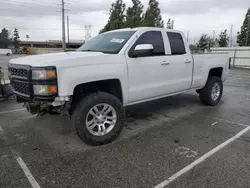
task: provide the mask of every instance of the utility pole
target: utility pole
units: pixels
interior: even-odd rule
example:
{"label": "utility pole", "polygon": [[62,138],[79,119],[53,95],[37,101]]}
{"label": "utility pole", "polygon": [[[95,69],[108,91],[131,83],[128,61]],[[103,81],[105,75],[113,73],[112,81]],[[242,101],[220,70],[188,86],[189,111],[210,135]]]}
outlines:
{"label": "utility pole", "polygon": [[66,50],[65,35],[65,4],[64,0],[62,0],[62,47],[64,52]]}
{"label": "utility pole", "polygon": [[213,42],[215,39],[215,34],[216,30],[214,30],[213,33]]}
{"label": "utility pole", "polygon": [[233,25],[231,25],[230,30],[230,42],[229,47],[232,47],[233,41]]}
{"label": "utility pole", "polygon": [[187,43],[189,40],[189,30],[187,33]]}
{"label": "utility pole", "polygon": [[248,46],[248,40],[250,33],[250,15],[248,15],[248,26],[246,40],[246,46]]}
{"label": "utility pole", "polygon": [[70,38],[69,35],[69,16],[67,16],[67,29],[68,43],[68,48],[70,48],[69,39]]}

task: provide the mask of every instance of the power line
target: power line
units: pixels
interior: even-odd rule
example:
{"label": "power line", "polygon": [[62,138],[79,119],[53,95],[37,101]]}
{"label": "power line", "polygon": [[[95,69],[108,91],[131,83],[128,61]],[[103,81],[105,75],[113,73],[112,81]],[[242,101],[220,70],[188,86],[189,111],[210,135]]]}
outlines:
{"label": "power line", "polygon": [[[43,0],[42,2],[50,3],[55,3],[55,1],[51,0],[52,1],[48,0]],[[30,1],[37,2],[41,2],[40,0],[32,0]],[[21,2],[23,1],[19,1],[17,2]],[[25,2],[24,0],[23,2]]]}
{"label": "power line", "polygon": [[[20,29],[35,30],[42,30],[40,31],[45,30],[62,30],[59,28],[37,28],[23,27],[4,27],[6,28],[13,29],[18,28],[16,29]],[[84,28],[81,29],[81,28],[77,29],[69,29],[72,30],[77,30],[75,31],[81,30],[82,31],[86,29]]]}
{"label": "power line", "polygon": [[[55,11],[52,12],[52,11],[46,13],[42,12],[38,13],[40,12],[33,12],[29,10],[27,12],[25,9],[25,12],[19,12],[21,16],[32,14],[37,15],[42,15],[46,16],[55,15]],[[1,16],[1,12],[6,12],[10,13],[10,9],[0,9],[0,14]],[[18,9],[13,9],[13,13],[15,11],[18,11]],[[16,15],[10,14],[11,16],[15,16]],[[30,10],[36,11],[37,9],[36,10],[32,9]]]}
{"label": "power line", "polygon": [[[51,4],[49,5],[48,6],[41,4],[35,4],[23,2],[13,1],[10,2],[12,3],[4,1],[0,1],[1,3],[5,3],[6,4],[11,5],[15,4],[21,6],[31,6],[40,7],[44,7],[49,8],[47,7],[53,7],[58,8],[55,6],[51,6],[51,5]],[[52,5],[55,5],[57,4],[53,4]]]}
{"label": "power line", "polygon": [[[55,1],[51,0],[41,0],[43,1],[39,0],[31,0],[29,1],[36,2],[48,2],[55,3]],[[11,2],[17,2],[22,3],[26,3],[26,0],[22,1],[16,0],[11,0]]]}
{"label": "power line", "polygon": [[[28,14],[28,16],[32,15],[43,16],[55,16],[55,14],[51,12],[51,14],[47,13],[49,14],[34,12],[29,12],[30,11],[23,13],[24,12],[21,13],[20,11],[20,14],[12,15],[14,14],[10,15],[7,16],[11,16],[14,17],[23,16],[27,16]],[[0,9],[0,14],[1,16],[1,12],[8,12],[9,14],[10,10],[2,9]],[[29,18],[32,19],[32,18],[33,17]],[[8,15],[3,15],[6,16]]]}
{"label": "power line", "polygon": [[[62,19],[57,15],[51,15],[41,14],[37,13],[36,15],[39,15],[37,16],[35,21],[37,21],[37,19],[41,19],[38,21],[44,20],[42,19],[47,19],[47,16],[51,16],[49,18],[50,21],[53,20],[57,21]],[[16,15],[6,16],[6,14],[4,20],[8,20],[6,21],[10,20],[13,21],[13,17],[17,17],[19,18],[19,15]],[[31,21],[35,19],[32,17],[22,17],[19,19],[23,20]],[[2,11],[0,8],[0,12]],[[24,16],[23,13],[22,16]]]}

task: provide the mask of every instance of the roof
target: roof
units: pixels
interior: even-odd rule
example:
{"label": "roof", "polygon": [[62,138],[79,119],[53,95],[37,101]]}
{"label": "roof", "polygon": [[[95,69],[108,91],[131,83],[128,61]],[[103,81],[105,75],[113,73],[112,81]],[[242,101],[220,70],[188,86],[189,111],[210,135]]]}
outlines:
{"label": "roof", "polygon": [[177,30],[165,28],[153,27],[138,27],[136,28],[126,28],[114,30],[109,31],[106,33],[110,32],[125,31],[133,31],[144,30],[148,29],[157,30],[163,30],[171,32],[175,32],[180,33],[182,32]]}

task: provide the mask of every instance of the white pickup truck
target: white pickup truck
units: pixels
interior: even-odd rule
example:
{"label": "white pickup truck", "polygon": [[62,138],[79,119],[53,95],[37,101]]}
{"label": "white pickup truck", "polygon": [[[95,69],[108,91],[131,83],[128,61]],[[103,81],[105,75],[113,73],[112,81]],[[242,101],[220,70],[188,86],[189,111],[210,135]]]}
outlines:
{"label": "white pickup truck", "polygon": [[194,89],[199,93],[201,102],[207,105],[213,106],[218,104],[221,98],[223,91],[223,83],[228,75],[230,67],[229,57],[226,55],[215,55],[209,54],[191,55],[191,53],[183,33],[179,31],[160,28],[136,28],[132,29],[125,29],[112,31],[99,35],[88,41],[75,52],[67,52],[25,57],[11,60],[9,64],[9,75],[12,87],[18,102],[24,102],[29,112],[33,113],[56,112],[65,113],[70,116],[76,128],[77,133],[82,140],[87,143],[93,145],[100,145],[108,143],[112,141],[118,136],[122,129],[124,117],[124,107],[131,105],[174,95]]}

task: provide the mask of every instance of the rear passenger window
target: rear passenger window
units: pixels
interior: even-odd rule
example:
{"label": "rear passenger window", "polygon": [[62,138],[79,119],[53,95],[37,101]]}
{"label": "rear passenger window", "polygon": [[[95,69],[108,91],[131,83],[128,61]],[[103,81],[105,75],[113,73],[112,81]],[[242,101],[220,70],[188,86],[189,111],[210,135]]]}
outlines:
{"label": "rear passenger window", "polygon": [[180,33],[168,32],[167,33],[169,40],[172,53],[172,55],[181,55],[186,53],[184,42],[182,37]]}
{"label": "rear passenger window", "polygon": [[165,55],[165,50],[162,34],[160,31],[150,31],[146,32],[140,36],[136,43],[134,47],[137,45],[142,44],[152,44],[154,48],[154,55]]}

